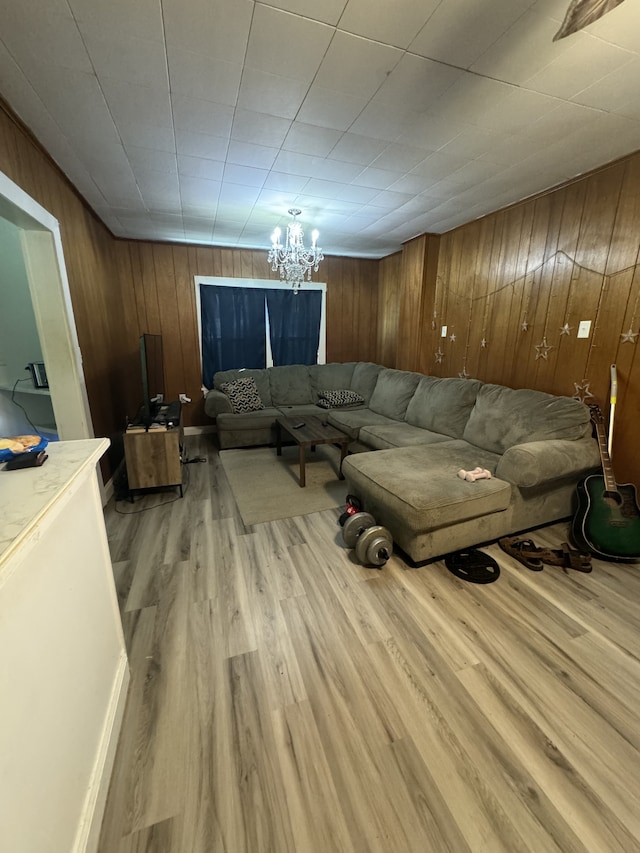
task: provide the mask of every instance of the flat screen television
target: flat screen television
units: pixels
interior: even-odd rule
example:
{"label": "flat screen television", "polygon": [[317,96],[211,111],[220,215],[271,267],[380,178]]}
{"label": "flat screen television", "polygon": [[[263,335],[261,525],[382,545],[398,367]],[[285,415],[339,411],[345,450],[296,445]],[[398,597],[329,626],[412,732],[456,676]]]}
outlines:
{"label": "flat screen television", "polygon": [[158,410],[158,396],[164,397],[164,372],[162,342],[161,335],[146,333],[140,337],[140,350],[143,397],[142,419],[144,424],[148,426],[153,420]]}

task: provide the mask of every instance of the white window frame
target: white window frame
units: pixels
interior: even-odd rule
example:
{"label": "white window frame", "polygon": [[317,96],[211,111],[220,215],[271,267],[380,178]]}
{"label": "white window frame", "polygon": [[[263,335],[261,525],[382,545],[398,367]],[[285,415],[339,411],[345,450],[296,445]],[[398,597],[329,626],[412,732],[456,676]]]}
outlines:
{"label": "white window frame", "polygon": [[[281,281],[248,279],[207,276],[194,276],[194,281],[198,328],[198,336],[201,370],[202,368],[202,327],[200,289],[200,284],[219,286],[279,290],[291,290],[291,285]],[[307,282],[300,288],[304,291],[318,291],[322,292],[320,327],[317,364],[326,364],[326,282]],[[265,322],[267,367],[273,366],[273,360],[270,341],[268,312],[265,304]]]}

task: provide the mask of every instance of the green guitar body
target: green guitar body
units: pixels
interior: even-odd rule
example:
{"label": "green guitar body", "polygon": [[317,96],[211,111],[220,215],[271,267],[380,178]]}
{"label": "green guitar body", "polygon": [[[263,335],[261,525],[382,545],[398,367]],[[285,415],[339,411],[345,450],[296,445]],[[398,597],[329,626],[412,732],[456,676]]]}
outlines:
{"label": "green guitar body", "polygon": [[605,560],[640,560],[640,510],[638,506],[636,490],[633,484],[617,485],[615,493],[607,492],[604,477],[600,475],[590,475],[579,484],[577,490],[579,507],[573,520],[572,533],[575,543],[579,548]]}

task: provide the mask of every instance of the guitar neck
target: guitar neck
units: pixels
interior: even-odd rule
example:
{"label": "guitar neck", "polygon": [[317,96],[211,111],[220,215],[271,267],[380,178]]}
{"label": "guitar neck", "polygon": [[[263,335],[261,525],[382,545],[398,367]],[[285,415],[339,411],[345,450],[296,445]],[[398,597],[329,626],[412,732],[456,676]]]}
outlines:
{"label": "guitar neck", "polygon": [[611,460],[607,447],[607,440],[603,426],[599,423],[595,421],[595,426],[601,461],[602,468],[606,491],[614,493],[618,490]]}

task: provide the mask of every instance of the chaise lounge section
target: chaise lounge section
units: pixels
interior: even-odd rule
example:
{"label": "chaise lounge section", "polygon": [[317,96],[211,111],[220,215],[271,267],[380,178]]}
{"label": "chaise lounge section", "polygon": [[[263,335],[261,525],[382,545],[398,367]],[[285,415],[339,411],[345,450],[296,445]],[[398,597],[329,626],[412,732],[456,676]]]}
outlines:
{"label": "chaise lounge section", "polygon": [[[432,384],[426,379],[426,397],[421,400],[421,424],[433,438],[429,443],[403,443],[416,435],[403,429],[393,432],[374,429],[374,438],[380,447],[383,439],[396,446],[347,458],[343,466],[349,492],[359,496],[373,515],[391,531],[395,541],[415,563],[569,517],[573,513],[577,482],[599,466],[599,451],[591,433],[588,408],[577,400],[535,391],[478,383],[476,397],[467,414],[457,394],[447,403],[448,380],[435,380],[445,385]],[[491,478],[469,482],[457,476],[459,469],[470,470],[478,466],[491,472]],[[437,394],[437,409],[427,404],[430,389]],[[359,441],[369,441],[370,428],[360,429]],[[448,429],[447,435],[436,430]]]}

